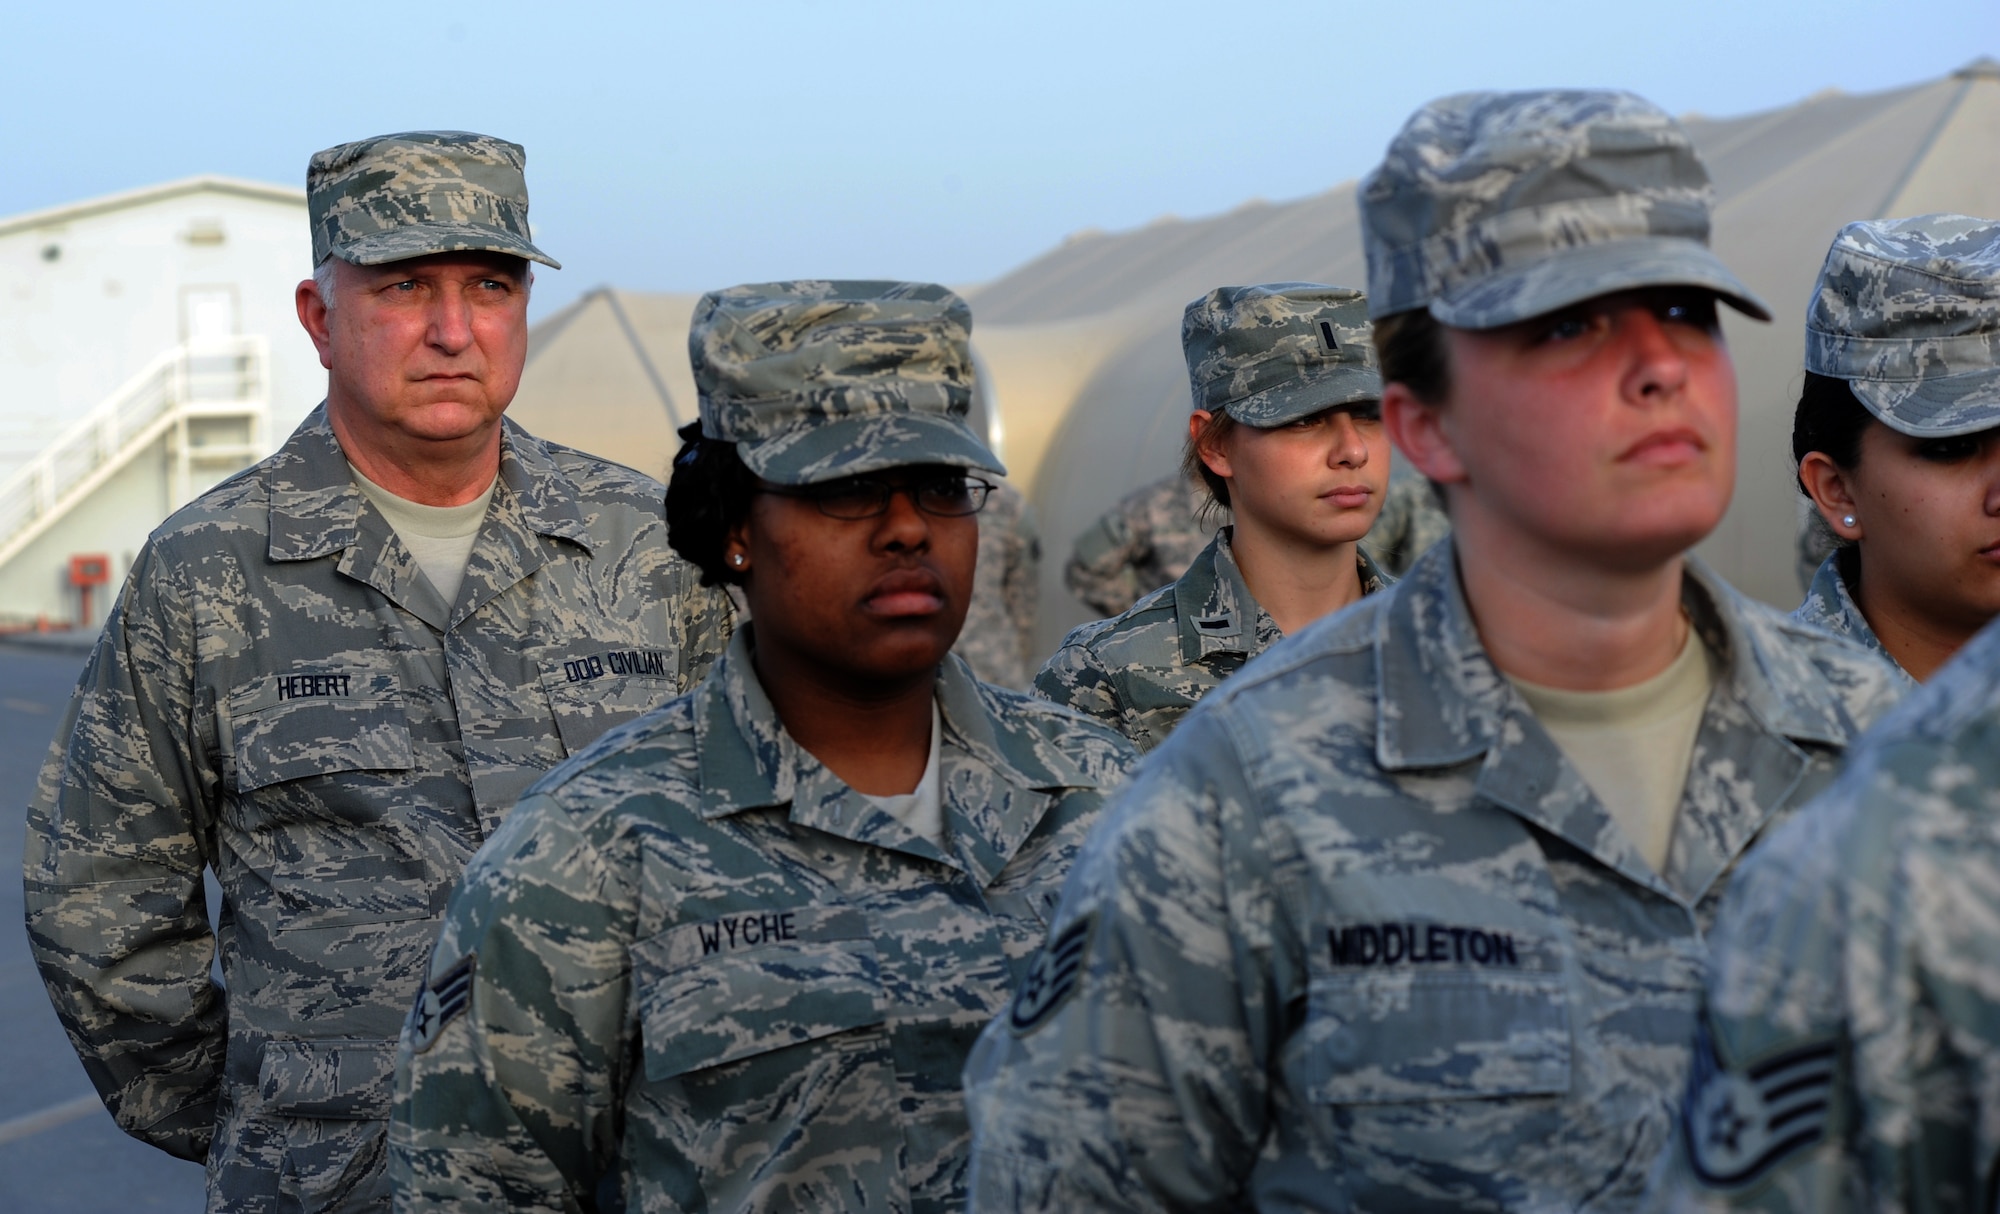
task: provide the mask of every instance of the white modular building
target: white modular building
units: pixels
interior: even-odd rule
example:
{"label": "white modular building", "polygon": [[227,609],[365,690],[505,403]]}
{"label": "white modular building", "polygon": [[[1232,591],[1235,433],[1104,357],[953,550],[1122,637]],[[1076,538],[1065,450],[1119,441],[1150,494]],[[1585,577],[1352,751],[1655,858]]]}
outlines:
{"label": "white modular building", "polygon": [[325,374],[296,318],[293,289],[310,271],[310,243],[303,191],[218,177],[197,177],[0,220],[0,630],[63,625],[95,629],[147,534],[181,504],[273,450],[324,394]]}

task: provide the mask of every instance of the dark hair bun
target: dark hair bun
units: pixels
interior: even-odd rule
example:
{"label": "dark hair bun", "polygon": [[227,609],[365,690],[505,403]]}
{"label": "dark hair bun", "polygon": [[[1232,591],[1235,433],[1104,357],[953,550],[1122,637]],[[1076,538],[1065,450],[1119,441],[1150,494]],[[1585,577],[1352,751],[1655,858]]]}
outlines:
{"label": "dark hair bun", "polygon": [[700,570],[702,585],[734,584],[742,579],[723,560],[729,532],[747,517],[756,479],[737,454],[736,444],[703,438],[699,422],[692,422],[677,432],[683,444],[673,461],[666,497],[669,546]]}

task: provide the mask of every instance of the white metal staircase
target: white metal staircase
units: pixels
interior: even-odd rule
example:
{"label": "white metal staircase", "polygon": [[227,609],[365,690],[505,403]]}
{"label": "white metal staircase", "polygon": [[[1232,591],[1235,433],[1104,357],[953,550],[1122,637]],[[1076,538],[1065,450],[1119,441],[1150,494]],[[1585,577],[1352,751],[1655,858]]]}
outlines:
{"label": "white metal staircase", "polygon": [[267,341],[259,335],[202,340],[165,351],[0,483],[0,569],[156,441],[166,439],[168,513],[191,500],[196,470],[242,467],[268,453],[269,362]]}

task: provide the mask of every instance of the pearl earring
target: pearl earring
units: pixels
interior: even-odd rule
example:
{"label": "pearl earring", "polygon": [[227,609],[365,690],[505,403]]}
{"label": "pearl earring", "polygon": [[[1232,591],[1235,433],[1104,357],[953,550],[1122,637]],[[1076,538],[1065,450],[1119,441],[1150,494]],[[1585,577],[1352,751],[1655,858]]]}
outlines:
{"label": "pearl earring", "polygon": [[1842,517],[1842,523],[1844,527],[1852,528],[1856,526],[1856,518],[1851,514],[1847,514]]}
{"label": "pearl earring", "polygon": [[733,566],[740,567],[744,564],[745,557],[740,553],[732,555],[731,561]]}

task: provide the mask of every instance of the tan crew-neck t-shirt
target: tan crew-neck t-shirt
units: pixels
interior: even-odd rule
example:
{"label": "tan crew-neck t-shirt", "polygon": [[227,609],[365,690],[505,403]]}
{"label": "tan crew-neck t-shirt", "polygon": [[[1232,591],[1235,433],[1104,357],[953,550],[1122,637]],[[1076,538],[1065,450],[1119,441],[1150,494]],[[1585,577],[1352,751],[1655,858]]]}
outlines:
{"label": "tan crew-neck t-shirt", "polygon": [[1693,632],[1667,670],[1639,684],[1609,691],[1581,692],[1546,687],[1509,677],[1547,732],[1655,871],[1664,870],[1695,741],[1720,663]]}
{"label": "tan crew-neck t-shirt", "polygon": [[446,604],[454,604],[480,527],[497,485],[497,477],[478,498],[457,506],[435,507],[408,500],[372,482],[349,462],[351,476],[358,489],[380,511]]}

